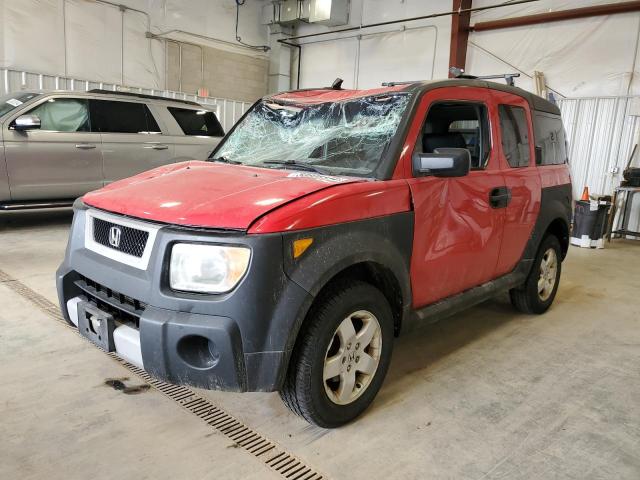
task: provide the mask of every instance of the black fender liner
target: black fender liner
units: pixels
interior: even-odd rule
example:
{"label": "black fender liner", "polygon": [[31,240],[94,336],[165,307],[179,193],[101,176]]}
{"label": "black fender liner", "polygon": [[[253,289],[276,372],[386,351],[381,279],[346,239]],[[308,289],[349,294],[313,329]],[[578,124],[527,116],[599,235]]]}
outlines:
{"label": "black fender liner", "polygon": [[553,231],[558,236],[563,252],[563,260],[567,253],[569,244],[569,226],[571,222],[572,210],[572,189],[571,184],[564,184],[555,186],[542,188],[540,211],[530,237],[525,247],[522,260],[534,260],[540,244],[545,234],[550,228],[553,230],[555,225],[560,226],[561,231]]}
{"label": "black fender liner", "polygon": [[[286,365],[305,319],[314,300],[326,285],[340,273],[357,265],[368,264],[384,270],[393,276],[399,289],[401,310],[400,321],[411,311],[411,297],[410,267],[413,239],[414,213],[411,211],[359,221],[333,225],[283,234],[283,253],[285,274],[294,282],[308,292],[310,296],[290,327],[289,336],[286,346]],[[298,259],[293,259],[293,241],[310,237],[314,241]]]}

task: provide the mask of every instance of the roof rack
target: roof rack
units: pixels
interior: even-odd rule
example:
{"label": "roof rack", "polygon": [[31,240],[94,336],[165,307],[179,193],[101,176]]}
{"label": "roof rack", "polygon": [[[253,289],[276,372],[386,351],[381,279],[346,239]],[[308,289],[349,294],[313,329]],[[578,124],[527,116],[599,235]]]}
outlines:
{"label": "roof rack", "polygon": [[426,81],[427,80],[417,80],[415,81],[407,81],[387,82],[383,82],[382,85],[384,87],[391,87],[399,85],[406,85],[410,84],[419,83]]}
{"label": "roof rack", "polygon": [[496,79],[504,79],[508,86],[515,86],[514,78],[520,77],[520,73],[512,73],[492,75],[478,76],[470,75],[465,73],[464,69],[457,67],[451,67],[449,70],[452,75],[456,78],[471,79],[485,80]]}
{"label": "roof rack", "polygon": [[92,89],[87,91],[88,93],[101,94],[117,95],[128,96],[147,99],[175,102],[196,106],[202,106],[196,102],[187,100],[145,94],[132,92],[115,91],[102,89]]}

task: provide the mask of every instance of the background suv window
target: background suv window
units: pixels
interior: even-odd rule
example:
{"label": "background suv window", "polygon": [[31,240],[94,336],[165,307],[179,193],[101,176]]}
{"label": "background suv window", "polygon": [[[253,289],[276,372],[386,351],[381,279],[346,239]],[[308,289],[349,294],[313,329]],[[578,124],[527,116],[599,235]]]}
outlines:
{"label": "background suv window", "polygon": [[86,132],[90,131],[90,125],[88,105],[86,100],[67,98],[50,98],[27,113],[39,117],[41,124],[40,130],[45,131],[72,132]]}
{"label": "background suv window", "polygon": [[91,115],[94,131],[99,131],[103,133],[161,133],[160,128],[146,105],[141,103],[104,100],[91,100]]}
{"label": "background suv window", "polygon": [[501,132],[501,141],[504,154],[508,162],[511,167],[525,167],[529,165],[530,155],[530,151],[526,113],[524,108],[506,105],[499,105],[499,113]]}
{"label": "background suv window", "polygon": [[210,111],[202,110],[185,109],[173,107],[168,107],[169,111],[180,127],[185,135],[192,136],[224,136],[224,132],[219,122],[214,114]]}
{"label": "background suv window", "polygon": [[422,153],[433,153],[436,148],[465,148],[469,150],[471,155],[471,168],[476,169],[484,168],[489,157],[490,146],[487,110],[486,105],[467,102],[445,102],[435,104],[430,108],[423,128],[422,145]]}

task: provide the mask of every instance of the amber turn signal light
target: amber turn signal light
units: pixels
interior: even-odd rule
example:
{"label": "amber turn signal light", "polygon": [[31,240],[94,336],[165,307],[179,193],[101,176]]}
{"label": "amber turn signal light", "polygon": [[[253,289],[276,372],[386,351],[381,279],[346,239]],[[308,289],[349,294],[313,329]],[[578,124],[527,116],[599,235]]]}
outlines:
{"label": "amber turn signal light", "polygon": [[308,248],[313,242],[313,238],[304,238],[302,239],[298,239],[293,242],[293,258],[296,259],[302,255]]}

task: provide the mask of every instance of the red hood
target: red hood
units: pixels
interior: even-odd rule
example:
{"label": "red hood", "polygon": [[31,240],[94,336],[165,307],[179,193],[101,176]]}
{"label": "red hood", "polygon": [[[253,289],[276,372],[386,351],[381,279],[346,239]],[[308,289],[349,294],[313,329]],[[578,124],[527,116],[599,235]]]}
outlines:
{"label": "red hood", "polygon": [[82,201],[93,207],[138,218],[179,225],[215,228],[240,229],[245,230],[259,217],[281,205],[308,194],[342,183],[352,183],[359,180],[353,178],[333,177],[303,171],[267,169],[198,161],[192,161],[162,167],[116,182],[84,196]]}

